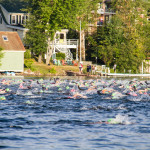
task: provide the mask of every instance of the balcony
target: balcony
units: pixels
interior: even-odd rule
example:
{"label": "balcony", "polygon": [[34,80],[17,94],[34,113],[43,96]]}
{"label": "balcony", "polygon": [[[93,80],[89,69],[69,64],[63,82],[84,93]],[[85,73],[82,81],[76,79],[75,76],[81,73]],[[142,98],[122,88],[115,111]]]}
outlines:
{"label": "balcony", "polygon": [[[58,47],[59,48],[77,48],[78,46],[78,39],[65,39],[67,40],[63,39],[55,39],[55,41],[54,45]],[[51,45],[53,44],[52,42]]]}
{"label": "balcony", "polygon": [[109,8],[107,9],[105,9],[105,13],[111,14],[115,14],[115,11]]}
{"label": "balcony", "polygon": [[109,8],[107,9],[101,9],[101,8],[97,10],[97,13],[100,14],[115,14],[115,11]]}

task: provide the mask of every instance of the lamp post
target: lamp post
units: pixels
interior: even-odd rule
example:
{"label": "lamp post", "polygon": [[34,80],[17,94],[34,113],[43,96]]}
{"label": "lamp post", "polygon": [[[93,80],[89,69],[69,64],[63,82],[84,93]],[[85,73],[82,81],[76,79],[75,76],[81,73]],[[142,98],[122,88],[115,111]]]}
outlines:
{"label": "lamp post", "polygon": [[80,21],[80,63],[82,61],[81,54],[81,18]]}

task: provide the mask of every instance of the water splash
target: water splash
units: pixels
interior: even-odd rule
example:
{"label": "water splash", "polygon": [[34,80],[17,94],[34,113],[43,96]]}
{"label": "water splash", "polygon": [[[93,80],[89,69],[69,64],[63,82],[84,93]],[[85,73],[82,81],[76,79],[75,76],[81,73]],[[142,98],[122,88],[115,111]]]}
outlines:
{"label": "water splash", "polygon": [[108,120],[109,124],[132,124],[129,120],[128,116],[126,115],[122,115],[118,114],[118,116],[117,114],[115,118],[112,118]]}

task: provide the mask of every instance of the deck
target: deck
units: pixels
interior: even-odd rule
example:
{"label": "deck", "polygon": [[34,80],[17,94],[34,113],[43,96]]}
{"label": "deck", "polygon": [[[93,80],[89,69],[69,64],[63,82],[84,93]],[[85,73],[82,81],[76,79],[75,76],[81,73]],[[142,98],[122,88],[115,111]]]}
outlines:
{"label": "deck", "polygon": [[150,74],[134,74],[128,73],[130,74],[126,73],[107,73],[100,71],[96,71],[99,75],[104,76],[118,77],[150,77]]}

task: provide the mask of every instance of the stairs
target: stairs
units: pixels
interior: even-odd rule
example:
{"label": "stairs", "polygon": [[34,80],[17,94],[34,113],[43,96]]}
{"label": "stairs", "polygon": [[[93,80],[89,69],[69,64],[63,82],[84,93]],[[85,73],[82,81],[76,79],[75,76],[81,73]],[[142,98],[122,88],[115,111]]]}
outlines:
{"label": "stairs", "polygon": [[71,60],[72,62],[73,58],[73,55],[70,50],[71,49],[65,48],[60,48],[55,45],[55,51],[58,52],[65,53],[65,60],[68,61],[66,60]]}

